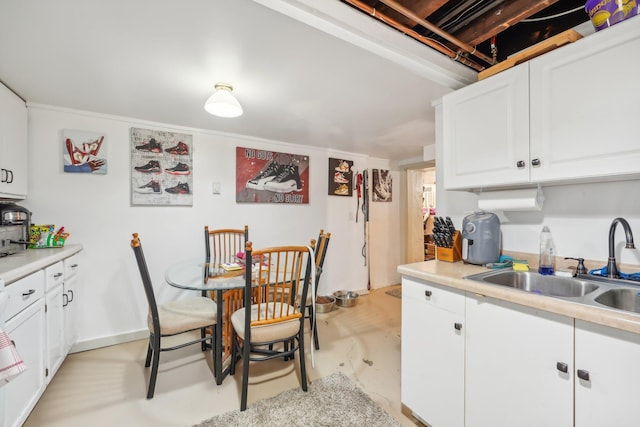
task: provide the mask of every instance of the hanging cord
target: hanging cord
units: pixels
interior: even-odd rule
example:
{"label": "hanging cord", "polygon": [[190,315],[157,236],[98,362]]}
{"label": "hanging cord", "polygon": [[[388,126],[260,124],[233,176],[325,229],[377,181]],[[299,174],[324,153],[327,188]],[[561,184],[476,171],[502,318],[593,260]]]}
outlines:
{"label": "hanging cord", "polygon": [[573,13],[579,10],[584,10],[584,6],[580,6],[573,9],[567,11],[561,12],[557,14],[544,17],[534,18],[530,18],[521,20],[520,22],[535,22],[553,19]]}

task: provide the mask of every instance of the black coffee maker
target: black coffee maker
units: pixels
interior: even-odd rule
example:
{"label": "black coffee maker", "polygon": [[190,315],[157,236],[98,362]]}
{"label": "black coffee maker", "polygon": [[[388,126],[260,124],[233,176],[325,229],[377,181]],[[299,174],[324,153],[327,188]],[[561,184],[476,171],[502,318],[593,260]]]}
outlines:
{"label": "black coffee maker", "polygon": [[4,256],[16,253],[27,249],[29,245],[29,234],[31,217],[31,213],[25,208],[13,203],[0,203],[0,256]]}

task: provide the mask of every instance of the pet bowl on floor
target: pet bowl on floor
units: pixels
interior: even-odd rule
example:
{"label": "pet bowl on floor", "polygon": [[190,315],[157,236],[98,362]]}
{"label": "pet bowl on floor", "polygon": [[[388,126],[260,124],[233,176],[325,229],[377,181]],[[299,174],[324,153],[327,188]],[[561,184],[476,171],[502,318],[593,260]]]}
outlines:
{"label": "pet bowl on floor", "polygon": [[316,313],[326,313],[330,312],[333,308],[336,300],[333,296],[329,295],[324,296],[316,296],[316,302],[315,306],[316,310]]}
{"label": "pet bowl on floor", "polygon": [[359,295],[357,292],[340,290],[332,293],[336,300],[336,304],[341,307],[353,307],[357,302]]}

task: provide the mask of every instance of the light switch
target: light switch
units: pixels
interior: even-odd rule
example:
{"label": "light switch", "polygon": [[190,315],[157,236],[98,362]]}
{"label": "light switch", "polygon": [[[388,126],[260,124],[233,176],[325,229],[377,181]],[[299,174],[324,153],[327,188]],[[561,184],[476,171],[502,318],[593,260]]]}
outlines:
{"label": "light switch", "polygon": [[212,194],[217,195],[219,195],[221,191],[221,186],[220,182],[213,182],[212,185]]}

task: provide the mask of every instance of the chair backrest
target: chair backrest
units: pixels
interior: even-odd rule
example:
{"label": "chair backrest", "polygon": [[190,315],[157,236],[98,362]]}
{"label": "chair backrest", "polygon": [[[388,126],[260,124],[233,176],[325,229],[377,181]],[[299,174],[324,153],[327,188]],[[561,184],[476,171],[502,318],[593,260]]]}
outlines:
{"label": "chair backrest", "polygon": [[324,262],[329,244],[331,235],[331,233],[325,233],[322,228],[319,233],[318,239],[315,241],[312,240],[312,246],[314,250],[315,254],[316,277],[315,284],[315,290],[317,294],[317,291],[321,274],[322,274]]}
{"label": "chair backrest", "polygon": [[150,313],[152,317],[153,325],[153,331],[160,331],[160,326],[158,310],[152,283],[147,265],[138,233],[133,233],[132,235],[131,246],[134,252],[148,303]]}
{"label": "chair backrest", "polygon": [[248,240],[249,227],[245,225],[244,229],[223,229],[209,230],[208,226],[204,226],[205,238],[205,252],[207,260],[214,266],[218,266],[224,263],[228,263],[235,262],[235,255],[239,252],[245,251],[245,244]]}
{"label": "chair backrest", "polygon": [[246,243],[246,260],[259,259],[252,268],[245,268],[245,307],[257,306],[258,318],[252,321],[251,316],[246,316],[245,332],[252,326],[266,325],[303,317],[305,306],[300,307],[295,303],[298,292],[304,300],[308,292],[309,280],[304,278],[309,278],[313,261],[309,255],[309,249],[305,246],[282,246],[253,250],[251,241]]}

